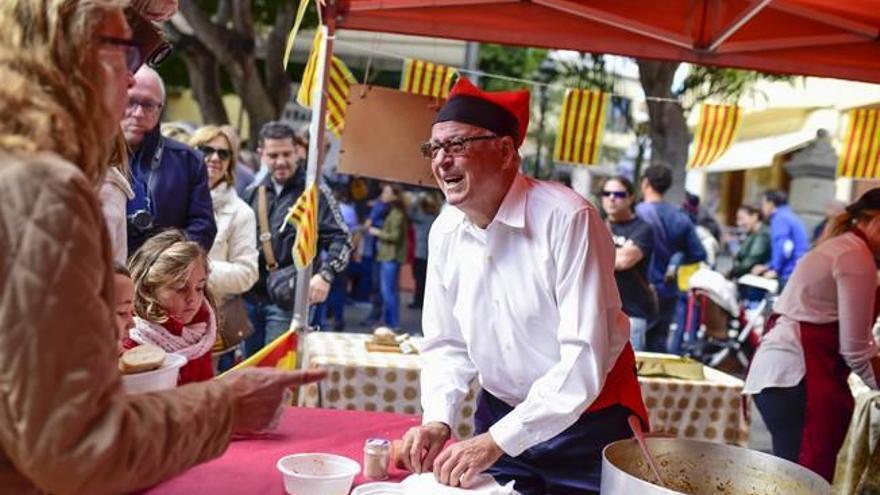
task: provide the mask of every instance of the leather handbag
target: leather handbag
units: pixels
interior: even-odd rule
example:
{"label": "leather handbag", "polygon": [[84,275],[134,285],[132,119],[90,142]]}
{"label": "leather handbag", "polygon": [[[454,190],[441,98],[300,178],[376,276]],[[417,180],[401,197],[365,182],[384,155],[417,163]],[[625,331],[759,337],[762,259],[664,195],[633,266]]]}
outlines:
{"label": "leather handbag", "polygon": [[266,287],[269,298],[272,303],[287,311],[294,310],[295,286],[297,274],[297,269],[294,264],[280,269],[271,243],[272,237],[268,216],[268,209],[265,185],[260,185],[258,191],[258,203],[257,214],[260,234],[259,238],[266,263],[266,269],[268,273],[266,281]]}
{"label": "leather handbag", "polygon": [[246,306],[243,298],[239,295],[226,297],[219,306],[218,311],[218,333],[222,339],[225,348],[234,347],[246,339],[254,332],[254,328],[248,316]]}

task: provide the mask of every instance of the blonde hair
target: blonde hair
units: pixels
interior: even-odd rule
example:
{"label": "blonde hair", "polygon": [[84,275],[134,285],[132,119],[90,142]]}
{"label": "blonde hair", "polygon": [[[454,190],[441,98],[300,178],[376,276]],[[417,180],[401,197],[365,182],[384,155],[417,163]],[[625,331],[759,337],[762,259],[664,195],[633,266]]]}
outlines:
{"label": "blonde hair", "polygon": [[0,2],[0,126],[0,150],[24,154],[46,151],[55,152],[78,167],[97,185],[102,179],[108,166],[113,143],[109,137],[118,123],[103,101],[102,88],[107,83],[94,76],[103,72],[99,68],[100,61],[95,49],[96,34],[107,15],[120,10],[125,0],[19,0]]}
{"label": "blonde hair", "polygon": [[221,180],[231,186],[235,185],[235,167],[238,162],[239,152],[239,139],[230,126],[225,126],[221,127],[213,125],[209,125],[200,128],[194,132],[189,141],[190,146],[195,147],[206,144],[218,137],[223,137],[226,141],[231,151],[229,162]]}
{"label": "blonde hair", "polygon": [[[167,322],[169,315],[158,301],[158,291],[163,287],[183,285],[190,275],[194,263],[202,262],[207,277],[209,270],[208,257],[198,243],[188,240],[182,231],[172,229],[160,233],[147,240],[132,256],[129,262],[129,267],[135,288],[134,302],[135,312],[138,316],[147,320],[159,323]],[[213,307],[213,301],[206,287],[205,298]]]}

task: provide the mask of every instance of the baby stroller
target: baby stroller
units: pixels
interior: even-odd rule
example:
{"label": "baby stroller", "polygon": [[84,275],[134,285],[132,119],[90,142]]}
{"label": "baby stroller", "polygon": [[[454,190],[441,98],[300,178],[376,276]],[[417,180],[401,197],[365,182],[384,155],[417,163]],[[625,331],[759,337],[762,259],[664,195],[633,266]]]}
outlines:
{"label": "baby stroller", "polygon": [[[696,333],[688,338],[691,343],[689,355],[712,367],[736,375],[744,375],[762,333],[764,323],[770,311],[778,286],[776,281],[750,275],[743,276],[735,283],[726,279],[722,274],[708,269],[701,269],[691,277],[688,299],[687,322],[686,329]],[[739,300],[737,283],[742,287],[754,287],[764,297],[756,301]]]}

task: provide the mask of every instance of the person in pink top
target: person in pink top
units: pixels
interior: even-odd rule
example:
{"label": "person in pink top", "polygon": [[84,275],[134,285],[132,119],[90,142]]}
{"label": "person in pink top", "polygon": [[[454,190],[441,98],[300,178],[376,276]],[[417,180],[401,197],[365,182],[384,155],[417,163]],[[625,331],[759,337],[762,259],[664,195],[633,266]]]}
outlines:
{"label": "person in pink top", "polygon": [[843,442],[853,411],[854,402],[846,380],[853,371],[872,389],[877,389],[880,372],[880,358],[872,330],[877,314],[877,273],[876,259],[880,253],[880,187],[866,193],[837,218],[826,239],[800,260],[774,308],[769,327],[753,359],[743,392],[753,395],[757,406],[772,436],[774,454],[808,467],[830,481],[833,477],[836,455]]}

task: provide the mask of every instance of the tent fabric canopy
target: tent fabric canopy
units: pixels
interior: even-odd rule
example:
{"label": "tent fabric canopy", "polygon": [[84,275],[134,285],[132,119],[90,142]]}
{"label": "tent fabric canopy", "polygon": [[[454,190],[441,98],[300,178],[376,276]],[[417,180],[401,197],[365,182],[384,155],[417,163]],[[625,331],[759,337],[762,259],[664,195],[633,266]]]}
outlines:
{"label": "tent fabric canopy", "polygon": [[339,0],[337,28],[387,32],[526,46],[554,48],[751,69],[777,73],[788,73],[859,80],[880,83],[880,8],[875,0],[527,0]]}

